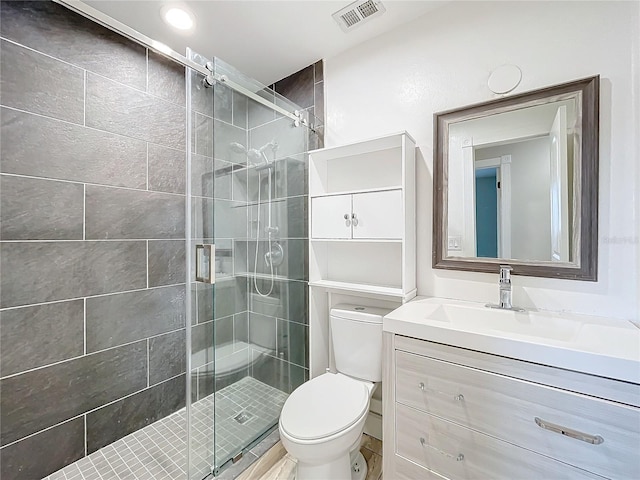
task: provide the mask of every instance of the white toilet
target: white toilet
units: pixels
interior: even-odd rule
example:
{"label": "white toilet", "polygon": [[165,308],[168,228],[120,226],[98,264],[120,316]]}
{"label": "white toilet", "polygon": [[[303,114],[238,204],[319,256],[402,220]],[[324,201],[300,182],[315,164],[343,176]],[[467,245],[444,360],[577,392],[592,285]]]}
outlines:
{"label": "white toilet", "polygon": [[279,426],[281,441],[288,452],[298,460],[296,480],[349,480],[364,479],[366,475],[366,463],[359,450],[360,442],[376,382],[380,382],[382,378],[382,319],[390,310],[379,308],[342,304],[332,308],[330,315],[331,334],[337,374],[325,373],[301,385],[286,400],[280,417]]}

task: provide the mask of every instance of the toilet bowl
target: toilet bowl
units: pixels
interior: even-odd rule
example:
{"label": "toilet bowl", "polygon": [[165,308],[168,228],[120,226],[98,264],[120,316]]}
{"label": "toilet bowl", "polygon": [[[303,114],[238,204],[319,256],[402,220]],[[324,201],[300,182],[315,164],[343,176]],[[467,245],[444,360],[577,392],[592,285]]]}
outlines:
{"label": "toilet bowl", "polygon": [[281,440],[286,450],[298,460],[296,479],[311,480],[352,480],[352,452],[358,450],[369,408],[370,399],[375,387],[374,383],[355,379],[341,374],[326,373],[307,382],[293,392],[286,402],[280,417],[279,427]]}
{"label": "toilet bowl", "polygon": [[382,317],[390,311],[385,309],[343,304],[332,308],[330,315],[331,334],[337,373],[326,373],[314,378],[298,387],[289,397],[284,404],[279,423],[280,436],[284,447],[297,461],[296,480],[361,480],[366,476],[366,463],[358,450],[369,410],[370,400],[377,382],[381,381],[382,353]]}

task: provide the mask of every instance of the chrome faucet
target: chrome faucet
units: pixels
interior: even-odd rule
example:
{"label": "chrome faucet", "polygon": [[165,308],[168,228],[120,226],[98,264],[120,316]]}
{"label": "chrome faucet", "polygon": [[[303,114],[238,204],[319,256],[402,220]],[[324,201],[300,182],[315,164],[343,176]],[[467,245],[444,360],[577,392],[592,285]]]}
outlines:
{"label": "chrome faucet", "polygon": [[516,311],[522,312],[524,309],[518,307],[514,307],[512,303],[512,292],[511,271],[514,269],[508,265],[500,265],[499,284],[499,289],[500,293],[499,300],[499,304],[487,304],[486,306],[490,308],[495,308]]}
{"label": "chrome faucet", "polygon": [[500,266],[499,282],[500,298],[499,304],[500,308],[508,309],[512,309],[512,296],[511,279],[511,275],[512,267],[505,265]]}

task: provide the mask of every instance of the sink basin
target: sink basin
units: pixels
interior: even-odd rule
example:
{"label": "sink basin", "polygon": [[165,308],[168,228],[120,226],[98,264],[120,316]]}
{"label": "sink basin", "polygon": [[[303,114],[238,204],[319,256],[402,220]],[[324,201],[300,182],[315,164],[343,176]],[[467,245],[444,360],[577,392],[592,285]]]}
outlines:
{"label": "sink basin", "polygon": [[603,317],[561,313],[529,311],[521,312],[488,308],[484,304],[430,297],[417,297],[384,317],[383,331],[478,351],[640,384],[640,328],[631,322]]}
{"label": "sink basin", "polygon": [[434,310],[427,313],[425,319],[442,322],[448,322],[452,328],[482,333],[513,334],[524,337],[545,338],[560,341],[568,341],[575,339],[582,326],[580,322],[539,314],[535,312],[518,312],[506,310],[492,309],[480,305],[472,307],[457,305],[444,305],[439,305]]}

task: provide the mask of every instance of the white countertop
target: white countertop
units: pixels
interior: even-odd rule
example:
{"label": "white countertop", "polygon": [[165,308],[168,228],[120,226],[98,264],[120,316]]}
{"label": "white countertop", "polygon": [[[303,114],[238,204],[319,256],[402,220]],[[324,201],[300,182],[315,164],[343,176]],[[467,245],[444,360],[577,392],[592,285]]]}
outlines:
{"label": "white countertop", "polygon": [[561,368],[634,383],[640,384],[640,328],[628,321],[591,316],[560,313],[527,311],[520,313],[487,308],[483,304],[430,297],[417,297],[384,317],[383,330],[387,332]]}

